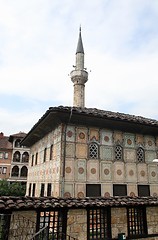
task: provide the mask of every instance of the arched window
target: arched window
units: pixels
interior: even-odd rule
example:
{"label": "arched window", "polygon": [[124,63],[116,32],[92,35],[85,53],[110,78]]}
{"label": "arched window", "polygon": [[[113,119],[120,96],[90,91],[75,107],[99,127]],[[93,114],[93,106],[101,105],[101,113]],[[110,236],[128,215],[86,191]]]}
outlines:
{"label": "arched window", "polygon": [[20,162],[20,152],[18,151],[16,151],[13,156],[13,162]]}
{"label": "arched window", "polygon": [[22,162],[28,162],[29,160],[29,156],[28,152],[24,152],[22,155]]}
{"label": "arched window", "polygon": [[122,146],[118,145],[116,145],[115,148],[115,160],[122,161],[123,159],[123,150]]}
{"label": "arched window", "polygon": [[11,176],[14,177],[18,177],[19,175],[19,167],[18,166],[14,166],[12,169]]}
{"label": "arched window", "polygon": [[94,143],[90,143],[89,146],[89,158],[96,159],[100,158],[99,157],[99,151],[98,144]]}
{"label": "arched window", "polygon": [[20,141],[22,140],[18,139],[15,141],[15,147],[21,148],[20,147]]}
{"label": "arched window", "polygon": [[140,147],[137,149],[137,161],[141,163],[144,162],[145,162],[145,158],[144,149]]}
{"label": "arched window", "polygon": [[26,166],[23,166],[21,169],[20,177],[27,177],[28,170]]}

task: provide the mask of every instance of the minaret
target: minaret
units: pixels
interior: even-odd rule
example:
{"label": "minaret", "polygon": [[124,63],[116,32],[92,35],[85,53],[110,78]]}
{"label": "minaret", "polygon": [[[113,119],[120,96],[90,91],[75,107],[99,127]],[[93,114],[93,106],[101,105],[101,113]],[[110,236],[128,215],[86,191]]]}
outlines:
{"label": "minaret", "polygon": [[80,26],[79,32],[79,36],[77,48],[76,53],[76,63],[75,70],[74,70],[70,73],[71,79],[71,80],[74,84],[74,88],[73,105],[75,107],[85,107],[85,83],[87,82],[88,78],[88,74],[84,67],[84,52],[82,40],[81,33],[81,28]]}

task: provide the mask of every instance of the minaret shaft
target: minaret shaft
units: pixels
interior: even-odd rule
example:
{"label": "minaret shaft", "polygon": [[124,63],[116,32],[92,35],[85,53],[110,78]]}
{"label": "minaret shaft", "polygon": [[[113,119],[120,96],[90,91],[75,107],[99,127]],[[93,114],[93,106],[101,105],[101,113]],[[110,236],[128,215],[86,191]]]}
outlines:
{"label": "minaret shaft", "polygon": [[70,73],[71,77],[71,80],[74,84],[74,93],[73,102],[73,106],[78,107],[85,107],[85,83],[86,83],[88,79],[88,74],[86,70],[85,72],[84,63],[84,53],[81,34],[81,28],[80,30],[78,42],[76,53],[76,63],[75,70],[74,70]]}

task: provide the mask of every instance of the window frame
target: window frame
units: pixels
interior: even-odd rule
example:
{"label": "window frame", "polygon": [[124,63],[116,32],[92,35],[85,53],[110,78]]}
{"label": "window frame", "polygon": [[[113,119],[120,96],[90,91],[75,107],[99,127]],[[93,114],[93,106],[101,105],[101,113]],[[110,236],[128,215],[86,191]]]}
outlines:
{"label": "window frame", "polygon": [[53,158],[53,149],[54,145],[52,144],[50,147],[50,160],[54,159]]}
{"label": "window frame", "polygon": [[[88,148],[88,155],[89,159],[99,159],[100,157],[99,147],[98,143],[94,142],[90,142],[92,143],[89,143]],[[93,144],[95,147],[96,147],[96,153],[92,153],[95,154],[96,154],[96,156],[92,156],[91,150],[93,150],[94,152],[95,149],[90,148],[92,147]]]}
{"label": "window frame", "polygon": [[56,210],[47,211],[43,211],[37,212],[37,225],[36,227],[37,231],[38,231],[44,227],[48,226],[48,231],[49,239],[52,239],[52,236],[54,240],[66,240],[67,221],[67,209],[56,209],[58,210],[54,209]]}
{"label": "window frame", "polygon": [[128,238],[136,238],[146,236],[148,233],[147,224],[146,207],[144,206],[137,206],[135,207],[127,207],[127,224],[128,234]]}
{"label": "window frame", "polygon": [[47,196],[51,196],[52,186],[51,182],[50,184],[49,182],[47,185]]}
{"label": "window frame", "polygon": [[[116,144],[118,145],[115,145],[114,151],[115,157],[115,161],[123,161],[123,148],[120,144]],[[115,155],[119,154],[115,151],[118,149],[115,149],[119,147],[121,150],[121,156],[119,160],[118,156]]]}
{"label": "window frame", "polygon": [[[150,196],[150,185],[146,184],[147,185],[138,185],[140,184],[137,185],[138,195],[140,197],[146,197]],[[144,193],[146,194],[143,194]]]}
{"label": "window frame", "polygon": [[[145,152],[143,148],[142,147],[138,147],[136,151],[137,163],[145,163]],[[141,160],[139,154],[141,153],[138,151],[142,151],[142,157],[143,157]]]}
{"label": "window frame", "polygon": [[[113,196],[127,196],[127,184],[113,184]],[[121,192],[119,191],[124,192],[125,190],[125,195],[116,194],[116,192]],[[117,187],[118,188],[122,188],[122,189],[119,190],[115,188]],[[123,188],[124,187],[124,190]]]}
{"label": "window frame", "polygon": [[100,239],[111,239],[111,212],[110,208],[99,208],[93,207],[95,208],[88,208],[87,211],[87,240]]}
{"label": "window frame", "polygon": [[7,174],[7,167],[3,167],[2,170],[2,174]]}
{"label": "window frame", "polygon": [[43,162],[46,162],[47,154],[47,148],[45,148],[44,151]]}
{"label": "window frame", "polygon": [[[86,197],[101,197],[101,184],[86,184]],[[98,195],[94,193],[99,192],[99,195]],[[92,195],[88,193],[91,192],[92,192]],[[94,188],[96,189],[91,189]],[[97,188],[98,186],[98,190]]]}
{"label": "window frame", "polygon": [[35,197],[36,185],[36,183],[33,183],[32,188],[32,197]]}
{"label": "window frame", "polygon": [[44,197],[45,189],[45,184],[43,183],[41,183],[40,196],[40,197]]}

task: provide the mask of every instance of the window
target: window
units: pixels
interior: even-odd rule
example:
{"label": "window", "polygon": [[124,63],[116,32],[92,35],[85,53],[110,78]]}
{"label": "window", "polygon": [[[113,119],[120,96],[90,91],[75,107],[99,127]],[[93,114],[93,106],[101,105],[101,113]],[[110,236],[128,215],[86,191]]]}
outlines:
{"label": "window", "polygon": [[140,237],[146,234],[147,234],[147,226],[146,215],[146,211],[145,207],[137,206],[139,207],[131,207],[127,208],[127,212],[128,230],[128,234],[129,238],[133,238],[135,236]]}
{"label": "window", "polygon": [[3,157],[3,152],[0,152],[0,159],[4,158]]}
{"label": "window", "polygon": [[51,196],[51,183],[48,183],[47,188],[47,196]]}
{"label": "window", "polygon": [[41,185],[41,191],[40,196],[43,197],[44,196],[44,192],[45,184],[43,182]]}
{"label": "window", "polygon": [[18,151],[16,151],[13,156],[13,162],[20,162],[20,152]]}
{"label": "window", "polygon": [[2,174],[6,174],[7,172],[7,167],[3,167],[2,172]]}
{"label": "window", "polygon": [[96,159],[100,158],[99,157],[99,152],[98,154],[99,149],[98,148],[98,144],[94,143],[90,143],[92,144],[89,144],[89,158]]}
{"label": "window", "polygon": [[145,162],[145,157],[143,148],[139,147],[137,150],[137,161],[140,163]]}
{"label": "window", "polygon": [[31,196],[31,190],[32,184],[30,182],[29,186],[28,195]]}
{"label": "window", "polygon": [[150,196],[150,190],[149,185],[138,185],[138,196],[142,197],[144,196],[147,197],[145,196]]}
{"label": "window", "polygon": [[113,196],[127,196],[127,185],[123,184],[113,184]]}
{"label": "window", "polygon": [[22,155],[22,162],[28,162],[29,160],[29,156],[28,152],[24,152]]}
{"label": "window", "polygon": [[23,177],[27,177],[28,170],[26,166],[24,166],[21,168],[21,172],[20,176]]}
{"label": "window", "polygon": [[64,209],[60,210],[52,211],[43,211],[38,213],[37,218],[37,219],[39,223],[38,230],[44,228],[42,227],[48,226],[48,231],[49,236],[48,239],[61,240],[65,240],[66,238],[66,231],[67,215],[67,211]]}
{"label": "window", "polygon": [[32,197],[36,196],[35,195],[36,184],[34,182],[33,184],[32,193]]}
{"label": "window", "polygon": [[110,220],[111,218],[110,213],[110,209],[105,208],[101,209],[100,208],[96,209],[95,208],[91,209],[88,209],[87,212],[87,238],[88,240],[101,239],[111,239],[111,224]]}
{"label": "window", "polygon": [[3,240],[8,239],[9,234],[10,224],[11,214],[0,214],[0,239]]}
{"label": "window", "polygon": [[122,161],[123,159],[123,150],[121,146],[120,145],[116,145],[115,148],[115,160],[117,160]]}
{"label": "window", "polygon": [[19,175],[19,167],[18,166],[14,166],[12,169],[11,176],[14,177],[18,177]]}
{"label": "window", "polygon": [[0,167],[0,174],[2,174],[2,167]]}
{"label": "window", "polygon": [[97,197],[101,196],[101,184],[86,184],[86,196],[89,197]]}
{"label": "window", "polygon": [[53,145],[51,145],[50,150],[50,160],[54,159],[53,158]]}
{"label": "window", "polygon": [[15,142],[15,147],[20,148],[20,139],[17,139]]}
{"label": "window", "polygon": [[47,155],[46,157],[47,154],[47,149],[45,147],[44,152],[44,157],[43,162],[47,161],[46,160]]}
{"label": "window", "polygon": [[7,159],[8,159],[8,152],[5,152],[4,154],[4,158]]}
{"label": "window", "polygon": [[34,165],[34,155],[32,155],[31,167],[32,166]]}
{"label": "window", "polygon": [[35,158],[35,165],[37,165],[38,161],[38,153],[37,151]]}

